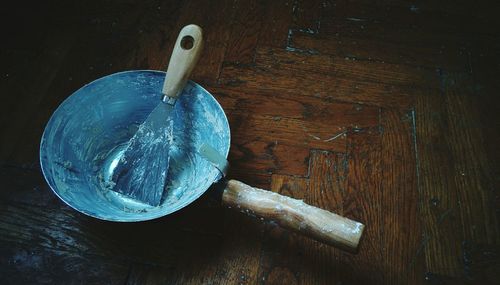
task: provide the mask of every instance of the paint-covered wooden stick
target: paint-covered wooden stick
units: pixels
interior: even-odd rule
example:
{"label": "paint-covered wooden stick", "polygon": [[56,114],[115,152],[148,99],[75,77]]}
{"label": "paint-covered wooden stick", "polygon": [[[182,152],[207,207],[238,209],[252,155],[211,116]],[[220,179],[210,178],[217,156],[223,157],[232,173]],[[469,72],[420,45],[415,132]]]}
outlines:
{"label": "paint-covered wooden stick", "polygon": [[262,218],[274,221],[284,228],[297,232],[321,242],[341,248],[350,251],[356,251],[364,229],[363,224],[322,209],[309,205],[300,200],[295,199],[281,195],[277,193],[252,187],[236,180],[229,180],[223,194],[222,198],[225,205],[239,210],[242,212]]}

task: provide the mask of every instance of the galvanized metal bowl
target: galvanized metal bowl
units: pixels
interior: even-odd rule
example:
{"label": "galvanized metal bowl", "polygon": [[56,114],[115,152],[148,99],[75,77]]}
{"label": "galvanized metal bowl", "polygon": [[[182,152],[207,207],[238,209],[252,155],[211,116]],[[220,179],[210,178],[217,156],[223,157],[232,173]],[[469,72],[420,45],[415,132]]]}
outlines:
{"label": "galvanized metal bowl", "polygon": [[135,201],[108,189],[105,184],[117,163],[120,155],[129,139],[135,134],[137,128],[160,101],[165,72],[157,71],[140,70],[116,73],[99,79],[77,90],[60,105],[49,120],[42,137],[40,149],[40,158],[43,174],[54,193],[69,206],[87,215],[104,220],[128,222],[149,220],[163,216],[178,210],[195,200],[220,178],[220,172],[196,152],[202,144],[207,143],[227,158],[230,145],[230,131],[228,122],[222,108],[210,93],[194,82],[188,82],[173,111],[174,129],[174,141],[170,151],[171,160],[166,187],[160,206],[154,207]]}

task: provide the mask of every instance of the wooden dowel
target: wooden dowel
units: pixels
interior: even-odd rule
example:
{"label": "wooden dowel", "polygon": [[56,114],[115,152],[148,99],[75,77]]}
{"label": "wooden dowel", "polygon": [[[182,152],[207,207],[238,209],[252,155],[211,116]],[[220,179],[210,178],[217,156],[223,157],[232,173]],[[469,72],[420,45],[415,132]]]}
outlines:
{"label": "wooden dowel", "polygon": [[252,187],[236,180],[230,180],[224,190],[222,200],[225,205],[239,210],[245,213],[266,219],[274,221],[284,228],[297,232],[321,242],[341,248],[352,252],[356,250],[364,229],[363,224],[322,209],[306,204],[303,201],[284,196],[274,192]]}

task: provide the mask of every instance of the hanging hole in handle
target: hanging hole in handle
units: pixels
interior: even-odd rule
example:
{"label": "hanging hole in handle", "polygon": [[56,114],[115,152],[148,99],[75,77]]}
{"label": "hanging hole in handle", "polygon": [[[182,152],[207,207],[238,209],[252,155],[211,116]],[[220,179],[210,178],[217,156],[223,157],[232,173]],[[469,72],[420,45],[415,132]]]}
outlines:
{"label": "hanging hole in handle", "polygon": [[194,38],[190,36],[184,36],[181,40],[181,44],[180,42],[181,47],[185,50],[189,50],[193,47],[194,43]]}

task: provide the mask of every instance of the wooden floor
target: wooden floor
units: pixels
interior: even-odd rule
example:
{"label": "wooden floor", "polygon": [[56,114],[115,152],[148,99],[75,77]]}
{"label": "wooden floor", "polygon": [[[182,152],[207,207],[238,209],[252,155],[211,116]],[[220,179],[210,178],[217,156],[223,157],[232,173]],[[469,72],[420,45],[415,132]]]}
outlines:
{"label": "wooden floor", "polygon": [[[338,0],[208,1],[53,1],[24,8],[24,2],[2,12],[0,146],[0,284],[498,284],[500,278],[499,161],[500,20],[494,4],[471,1]],[[230,177],[297,198],[365,223],[367,227],[357,254],[347,253],[297,235],[223,207],[208,194],[177,213],[150,222],[127,224],[100,221],[73,211],[53,194],[41,175],[37,152],[43,128],[55,108],[76,89],[95,79],[114,72],[133,69],[165,69],[178,30],[188,22],[203,26],[207,44],[192,78],[212,93],[226,111],[231,127]]]}

